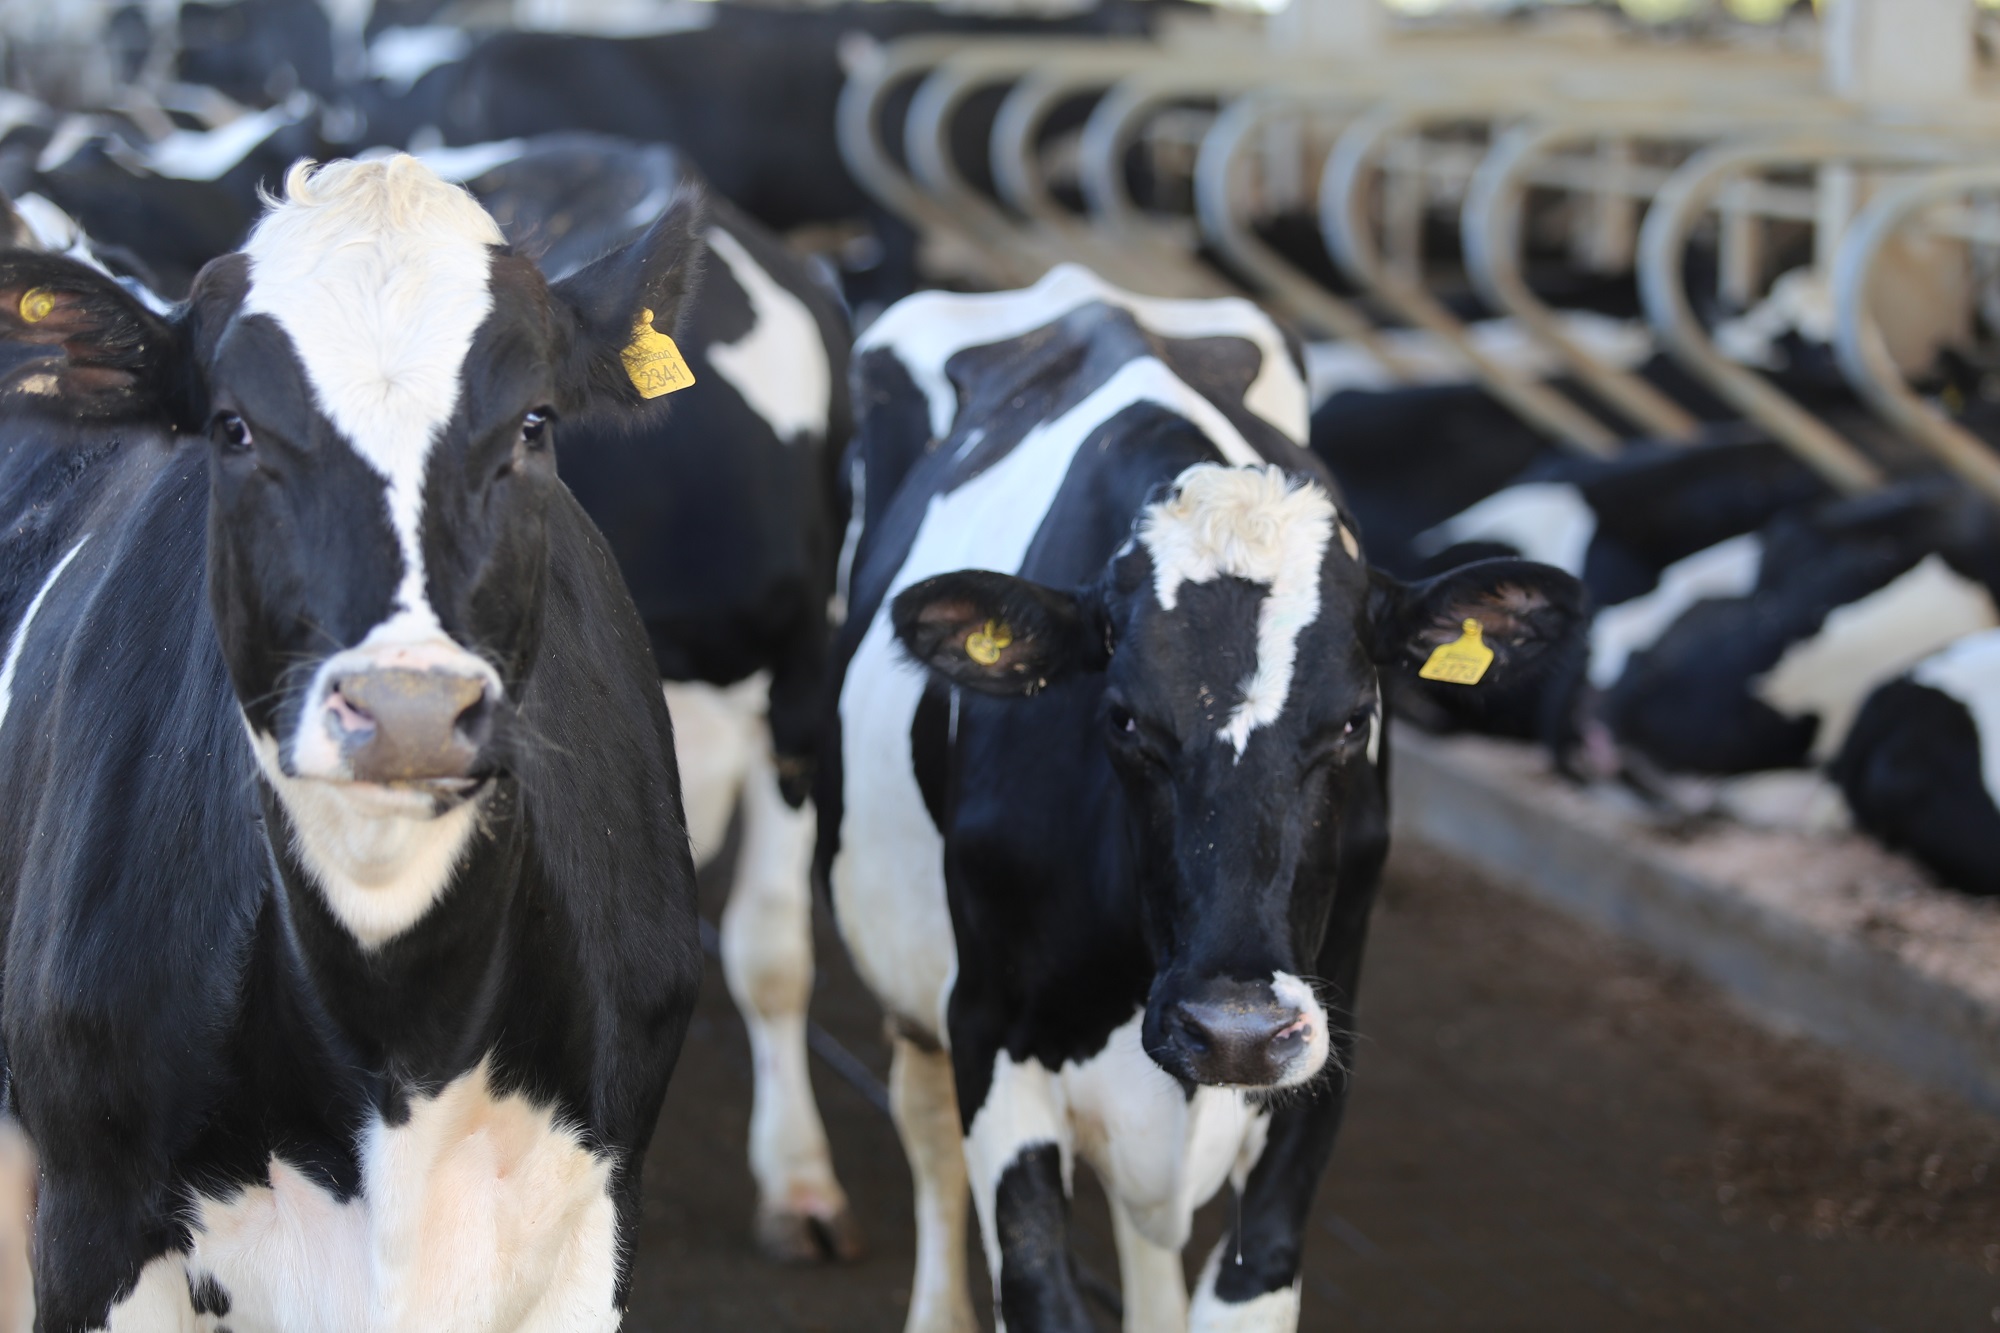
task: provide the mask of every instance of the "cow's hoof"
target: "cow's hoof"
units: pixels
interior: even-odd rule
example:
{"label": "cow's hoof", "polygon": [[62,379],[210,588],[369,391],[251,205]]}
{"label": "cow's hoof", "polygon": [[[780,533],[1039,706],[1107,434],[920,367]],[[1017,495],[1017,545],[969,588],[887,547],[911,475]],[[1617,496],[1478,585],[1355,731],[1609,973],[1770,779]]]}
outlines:
{"label": "cow's hoof", "polygon": [[865,1251],[859,1228],[849,1208],[843,1206],[829,1216],[778,1209],[760,1209],[756,1221],[756,1236],[759,1248],[768,1259],[787,1264],[847,1263],[859,1260]]}

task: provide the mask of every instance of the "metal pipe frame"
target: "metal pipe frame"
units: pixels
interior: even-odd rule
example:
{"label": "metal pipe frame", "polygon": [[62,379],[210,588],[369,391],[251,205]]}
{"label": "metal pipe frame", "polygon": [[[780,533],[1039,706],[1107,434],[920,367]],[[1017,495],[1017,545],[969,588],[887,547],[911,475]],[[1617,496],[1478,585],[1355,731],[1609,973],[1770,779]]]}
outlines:
{"label": "metal pipe frame", "polygon": [[2000,162],[1942,171],[1884,189],[1855,217],[1839,249],[1832,274],[1837,323],[1835,351],[1847,378],[1870,406],[1989,500],[2000,505],[2000,458],[1979,438],[1911,391],[1869,312],[1868,295],[1874,270],[1890,239],[1914,218],[1944,202],[1969,194],[2000,190]]}
{"label": "metal pipe frame", "polygon": [[1659,194],[1641,229],[1639,256],[1640,293],[1650,321],[1663,346],[1735,408],[1797,454],[1839,490],[1855,494],[1881,485],[1885,475],[1876,463],[1767,380],[1722,356],[1698,321],[1681,283],[1681,258],[1695,226],[1728,181],[1747,172],[1783,165],[1823,166],[1836,163],[1883,166],[1949,165],[1983,149],[1977,137],[1955,138],[1938,132],[1920,133],[1915,125],[1888,132],[1878,127],[1843,126],[1718,145],[1696,154],[1676,172]]}
{"label": "metal pipe frame", "polygon": [[1403,318],[1448,344],[1463,358],[1486,389],[1528,423],[1565,447],[1588,456],[1611,457],[1618,451],[1618,437],[1598,419],[1543,382],[1499,361],[1479,347],[1466,327],[1420,284],[1386,263],[1374,238],[1364,186],[1391,141],[1424,124],[1447,119],[1493,119],[1495,110],[1489,102],[1481,112],[1466,108],[1379,106],[1359,118],[1338,140],[1323,173],[1319,201],[1321,232],[1329,250],[1355,280]]}

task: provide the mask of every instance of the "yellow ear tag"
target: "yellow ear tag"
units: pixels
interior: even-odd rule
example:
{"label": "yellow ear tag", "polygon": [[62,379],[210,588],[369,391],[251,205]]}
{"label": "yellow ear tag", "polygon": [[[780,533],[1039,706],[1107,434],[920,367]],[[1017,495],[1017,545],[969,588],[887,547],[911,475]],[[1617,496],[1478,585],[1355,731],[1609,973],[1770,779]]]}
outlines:
{"label": "yellow ear tag", "polygon": [[1495,657],[1494,651],[1484,644],[1481,623],[1468,617],[1463,623],[1462,638],[1440,645],[1435,649],[1419,672],[1420,678],[1462,685],[1475,685],[1482,679]]}
{"label": "yellow ear tag", "polygon": [[18,306],[20,316],[25,323],[37,323],[47,318],[56,308],[56,297],[48,288],[37,287],[29,289],[21,295]]}
{"label": "yellow ear tag", "polygon": [[692,386],[696,380],[673,340],[653,328],[654,311],[646,308],[635,323],[632,341],[621,351],[621,359],[632,383],[641,396],[648,400]]}
{"label": "yellow ear tag", "polygon": [[1003,622],[988,620],[982,629],[968,635],[964,644],[966,655],[974,661],[985,666],[992,666],[1000,660],[1002,650],[1013,643],[1010,627]]}

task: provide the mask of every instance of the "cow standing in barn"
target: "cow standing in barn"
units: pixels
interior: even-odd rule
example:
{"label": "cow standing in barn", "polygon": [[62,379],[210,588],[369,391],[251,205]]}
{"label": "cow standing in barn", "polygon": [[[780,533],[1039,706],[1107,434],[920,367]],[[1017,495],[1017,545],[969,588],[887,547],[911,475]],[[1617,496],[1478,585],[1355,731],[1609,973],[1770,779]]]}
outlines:
{"label": "cow standing in barn", "polygon": [[5,413],[0,779],[15,797],[0,816],[8,1105],[41,1155],[34,1256],[40,1329],[615,1329],[625,1301],[642,1161],[692,1007],[700,962],[671,728],[640,622],[602,540],[554,475],[560,420],[631,411],[688,292],[700,245],[686,200],[631,244],[552,288],[469,196],[407,159],[296,170],[244,249],[207,269],[186,308],[160,318],[98,272],[65,258],[17,251],[0,258],[0,404]]}
{"label": "cow standing in barn", "polygon": [[[691,839],[698,858],[721,853],[733,810],[742,812],[741,846],[718,940],[726,979],[750,1034],[755,1082],[748,1155],[759,1190],[756,1235],[765,1253],[788,1262],[857,1257],[861,1238],[833,1164],[809,1077],[805,1022],[814,975],[809,874],[815,823],[809,800],[841,522],[833,474],[851,428],[847,383],[849,332],[837,299],[775,237],[726,201],[710,194],[704,235],[710,263],[678,338],[695,382],[641,412],[579,425],[567,433],[561,473],[616,557],[647,630],[675,720]],[[510,236],[555,278],[580,269],[648,224],[690,176],[684,160],[670,148],[567,133],[515,144],[442,151],[439,160],[478,166],[465,182]]]}
{"label": "cow standing in barn", "polygon": [[[887,312],[857,347],[857,454],[866,497],[821,788],[821,851],[843,935],[895,1032],[891,1096],[916,1183],[919,1246],[908,1327],[913,1333],[974,1328],[963,1272],[964,1196],[969,1177],[1001,1316],[1012,1331],[1091,1328],[1064,1243],[1071,1164],[1081,1154],[1111,1196],[1128,1328],[1289,1329],[1298,1323],[1303,1225],[1346,1100],[1362,940],[1388,841],[1381,676],[1458,659],[1467,690],[1513,681],[1578,629],[1580,587],[1566,574],[1521,560],[1476,563],[1412,588],[1371,570],[1323,469],[1305,449],[1306,390],[1286,340],[1248,303],[1141,301],[1066,266],[1023,293],[915,296]],[[1210,1259],[1191,1309],[1179,1265],[1194,1209],[1227,1181],[1240,1195],[1231,1232]]]}

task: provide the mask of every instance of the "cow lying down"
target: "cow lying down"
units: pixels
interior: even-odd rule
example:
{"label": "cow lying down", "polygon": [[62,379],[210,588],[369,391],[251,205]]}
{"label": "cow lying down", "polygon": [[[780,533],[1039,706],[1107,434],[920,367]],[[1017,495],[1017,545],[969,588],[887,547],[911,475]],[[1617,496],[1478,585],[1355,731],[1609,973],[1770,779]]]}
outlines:
{"label": "cow lying down", "polygon": [[[1323,468],[1305,449],[1306,391],[1291,351],[1271,322],[1247,302],[1139,300],[1066,266],[1027,291],[978,296],[923,294],[892,307],[857,345],[858,460],[865,503],[820,792],[820,852],[845,940],[896,1033],[891,1095],[916,1182],[919,1245],[909,1330],[974,1328],[962,1264],[968,1175],[1002,1317],[1010,1331],[1092,1328],[1065,1254],[1066,1203],[1075,1159],[1087,1161],[1112,1197],[1128,1329],[1291,1329],[1298,1324],[1303,1227],[1341,1116],[1352,1062],[1354,1000],[1366,924],[1387,845],[1382,677],[1442,662],[1472,691],[1526,677],[1580,631],[1580,585],[1561,571],[1517,559],[1475,563],[1411,587],[1372,570]],[[1194,1209],[1227,1183],[1241,1196],[1233,1230],[1210,1259],[1190,1308],[1179,1259]]]}
{"label": "cow lying down", "polygon": [[1831,769],[1859,825],[1892,846],[1918,857],[1957,890],[1987,896],[2000,895],[2000,748],[2000,628],[1965,637],[1875,691],[1863,705]]}
{"label": "cow lying down", "polygon": [[633,363],[677,318],[699,250],[687,201],[632,243],[552,288],[465,192],[404,158],[296,169],[244,248],[205,269],[187,306],[160,317],[84,263],[20,250],[0,254],[0,639],[0,903],[7,916],[4,1025],[8,1105],[41,1157],[34,1253],[38,1329],[611,1330],[621,1323],[643,1157],[690,1014],[700,968],[690,864],[668,718],[639,620],[602,540],[556,477],[552,450],[563,418],[637,409]]}

